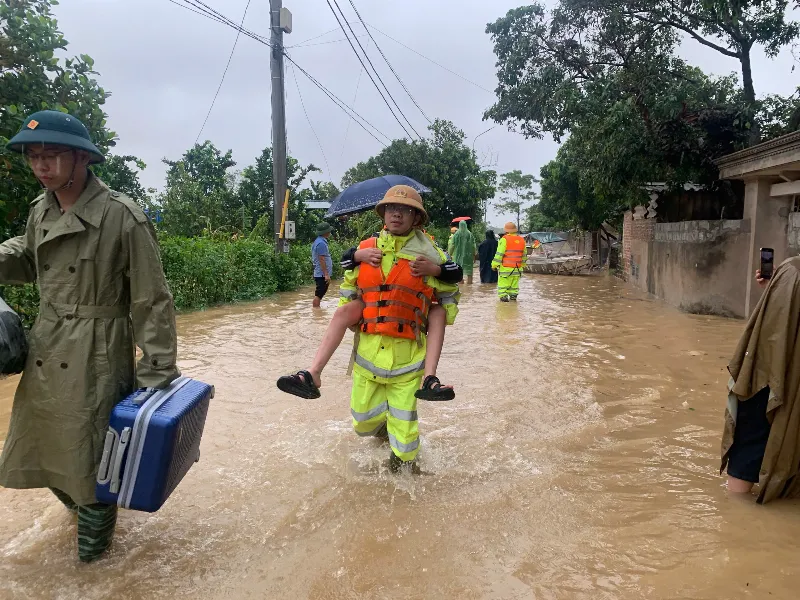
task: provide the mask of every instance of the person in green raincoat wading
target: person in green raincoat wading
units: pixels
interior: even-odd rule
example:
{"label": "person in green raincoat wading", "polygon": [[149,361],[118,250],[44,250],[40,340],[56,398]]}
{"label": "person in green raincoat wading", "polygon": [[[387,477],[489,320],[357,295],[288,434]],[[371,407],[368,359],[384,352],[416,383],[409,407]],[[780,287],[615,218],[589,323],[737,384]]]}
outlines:
{"label": "person in green raincoat wading", "polygon": [[468,284],[473,284],[473,273],[476,250],[476,245],[474,237],[472,233],[468,228],[466,221],[460,221],[457,231],[451,237],[448,244],[448,252],[455,263],[462,267],[465,276]]}
{"label": "person in green raincoat wading", "polygon": [[[176,331],[174,309],[161,264],[155,233],[146,215],[134,201],[107,187],[87,167],[105,160],[78,118],[55,111],[42,111],[27,117],[20,132],[6,145],[10,150],[23,153],[45,192],[33,201],[24,234],[0,244],[0,284],[39,283],[40,311],[29,337],[29,355],[15,397],[9,429],[0,460],[0,485],[10,488],[48,488],[78,516],[78,555],[86,563],[100,556],[110,545],[117,517],[116,507],[96,503],[95,483],[112,406],[137,388],[163,388],[180,375],[176,365]],[[144,354],[135,367],[135,343]]]}

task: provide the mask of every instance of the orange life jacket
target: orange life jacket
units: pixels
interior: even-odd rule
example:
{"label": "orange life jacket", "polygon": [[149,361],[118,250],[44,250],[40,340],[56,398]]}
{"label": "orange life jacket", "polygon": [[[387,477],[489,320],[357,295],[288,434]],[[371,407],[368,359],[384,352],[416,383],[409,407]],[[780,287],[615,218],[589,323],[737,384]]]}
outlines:
{"label": "orange life jacket", "polygon": [[501,265],[504,267],[519,269],[522,267],[523,258],[525,254],[526,248],[525,239],[518,235],[508,234],[503,237],[506,241],[506,248]]}
{"label": "orange life jacket", "polygon": [[[360,263],[357,283],[362,300],[365,306],[362,315],[361,332],[408,339],[416,339],[427,330],[427,317],[434,295],[434,289],[425,284],[424,277],[413,277],[408,259],[399,259],[385,278],[381,266],[373,267],[365,263]],[[370,238],[361,242],[358,249],[377,248],[377,238]]]}

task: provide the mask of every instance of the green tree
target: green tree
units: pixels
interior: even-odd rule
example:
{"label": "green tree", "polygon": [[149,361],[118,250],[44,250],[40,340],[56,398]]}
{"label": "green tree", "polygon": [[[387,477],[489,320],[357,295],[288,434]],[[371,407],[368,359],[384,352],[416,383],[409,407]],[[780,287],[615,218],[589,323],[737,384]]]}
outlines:
{"label": "green tree", "polygon": [[515,170],[501,175],[498,189],[503,195],[502,201],[495,204],[496,208],[503,214],[515,214],[518,230],[521,226],[521,216],[527,205],[537,199],[537,194],[532,188],[534,183],[539,181],[532,175],[524,174],[519,170]]}
{"label": "green tree", "polygon": [[475,154],[465,143],[465,134],[451,122],[437,119],[429,127],[430,137],[422,140],[396,140],[377,155],[353,167],[345,173],[341,184],[345,187],[357,182],[384,175],[394,174],[407,176],[429,187],[433,191],[425,196],[425,205],[433,222],[441,224],[448,223],[456,216],[471,216],[477,221],[484,217],[482,208],[484,201],[494,196],[496,175],[494,171],[484,170],[478,165]]}
{"label": "green tree", "polygon": [[760,103],[760,118],[761,134],[764,139],[770,139],[800,130],[800,86],[795,93],[787,97],[776,95],[765,96]]}
{"label": "green tree", "polygon": [[[583,11],[620,12],[648,25],[668,28],[687,35],[704,46],[712,49],[725,56],[736,59],[740,64],[744,97],[745,102],[755,114],[757,103],[752,74],[752,51],[755,46],[762,46],[767,56],[774,57],[785,46],[794,43],[800,35],[800,24],[788,19],[789,0],[564,0],[578,10]],[[753,127],[755,142],[758,138],[757,128]]]}
{"label": "green tree", "polygon": [[92,167],[93,171],[110,187],[125,194],[143,205],[147,205],[149,198],[148,193],[142,185],[139,179],[139,172],[147,167],[143,161],[134,156],[128,155],[107,155],[104,163]]}
{"label": "green tree", "polygon": [[581,179],[580,163],[576,161],[574,150],[579,145],[571,138],[559,150],[556,159],[541,168],[541,200],[537,206],[539,214],[554,227],[567,228],[578,228],[589,231],[597,230],[604,221],[617,222],[628,205],[615,196],[601,195],[595,192],[592,180],[588,178]]}
{"label": "green tree", "polygon": [[232,149],[223,154],[211,141],[206,141],[202,144],[196,144],[184,154],[180,160],[172,161],[165,158],[163,161],[169,168],[167,172],[167,186],[171,185],[185,174],[191,177],[197,184],[200,190],[209,194],[229,188],[227,178],[229,169],[236,165],[232,158]]}
{"label": "green tree", "polygon": [[[671,28],[642,21],[618,11],[579,10],[570,0],[564,0],[550,13],[540,4],[515,9],[488,27],[498,58],[498,100],[485,116],[517,127],[528,137],[541,137],[546,131],[559,141],[569,132],[566,164],[579,171],[580,187],[589,198],[613,200],[598,202],[597,207],[615,208],[618,204],[633,204],[643,201],[642,184],[653,181],[665,181],[676,187],[688,181],[712,184],[719,178],[713,159],[747,145],[746,106],[733,77],[711,78],[674,56],[678,33]],[[600,216],[568,212],[561,215],[550,213],[553,218],[593,222]],[[585,206],[596,205],[583,198]]]}
{"label": "green tree", "polygon": [[164,158],[163,162],[168,166],[165,190],[156,201],[163,213],[162,229],[169,234],[189,237],[201,235],[205,231],[213,231],[232,228],[238,217],[234,191],[231,186],[232,181],[228,170],[237,164],[232,160],[232,150],[223,154],[213,143],[207,141],[202,144],[196,144],[184,153],[181,159],[175,161]]}
{"label": "green tree", "polygon": [[290,200],[292,206],[290,212],[290,218],[296,222],[296,233],[298,241],[305,242],[313,241],[316,236],[316,225],[323,221],[323,214],[320,210],[314,211],[307,208],[309,202],[331,200],[339,194],[339,190],[333,183],[310,180],[309,186],[291,195]]}
{"label": "green tree", "polygon": [[526,137],[540,138],[548,132],[558,141],[576,126],[616,101],[632,99],[644,113],[651,95],[660,93],[671,74],[682,70],[683,62],[673,56],[679,38],[667,28],[658,28],[617,15],[605,16],[589,11],[579,13],[561,5],[549,13],[541,2],[508,11],[506,16],[487,26],[498,60],[497,102],[486,112],[485,118],[517,127]]}
{"label": "green tree", "polygon": [[525,226],[527,231],[534,232],[548,231],[554,229],[570,229],[571,225],[561,221],[556,220],[544,214],[541,209],[540,202],[525,209]]}
{"label": "green tree", "polygon": [[[273,177],[271,148],[265,148],[257,158],[254,164],[247,167],[242,171],[240,180],[236,193],[238,201],[238,214],[242,215],[247,227],[242,228],[257,230],[255,235],[270,239],[274,238],[273,199]],[[287,166],[287,174],[290,191],[289,217],[297,222],[299,227],[312,227],[316,225],[303,225],[309,219],[313,220],[313,216],[304,217],[306,210],[302,200],[331,199],[323,196],[331,191],[332,184],[317,184],[319,196],[310,191],[302,197],[297,190],[302,187],[307,177],[312,173],[321,171],[313,165],[301,166],[297,159],[289,156]],[[278,202],[281,209],[283,200]]]}
{"label": "green tree", "polygon": [[115,134],[106,127],[106,115],[101,109],[109,95],[95,80],[94,61],[86,54],[78,57],[59,59],[55,53],[66,51],[68,44],[61,33],[50,8],[58,3],[53,0],[6,0],[0,3],[0,178],[4,182],[0,194],[0,227],[5,237],[18,234],[24,229],[30,201],[40,193],[41,188],[20,155],[5,150],[5,144],[20,128],[26,115],[45,108],[69,112],[80,118],[89,130],[96,145],[104,152],[115,144]]}

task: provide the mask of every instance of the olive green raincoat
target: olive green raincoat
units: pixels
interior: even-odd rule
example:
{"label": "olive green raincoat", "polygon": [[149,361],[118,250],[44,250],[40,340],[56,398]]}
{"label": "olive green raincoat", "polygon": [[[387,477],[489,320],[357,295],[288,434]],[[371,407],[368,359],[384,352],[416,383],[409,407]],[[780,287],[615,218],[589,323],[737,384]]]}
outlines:
{"label": "olive green raincoat", "polygon": [[733,443],[738,401],[747,401],[767,386],[771,389],[766,411],[771,427],[759,478],[760,487],[758,501],[764,503],[779,497],[794,497],[800,495],[800,481],[797,475],[800,470],[800,256],[784,262],[776,271],[746,327],[729,366],[731,378],[728,406],[725,415],[725,426],[723,434],[721,472],[727,466],[728,454]]}
{"label": "olive green raincoat", "polygon": [[[0,485],[11,488],[53,487],[65,492],[79,505],[95,504],[95,481],[112,406],[137,387],[164,387],[179,375],[176,365],[176,332],[173,302],[166,284],[154,230],[137,203],[112,190],[92,175],[77,203],[62,216],[56,198],[49,192],[34,200],[24,235],[0,244],[0,284],[19,284],[38,281],[41,299],[39,315],[30,333],[30,352],[15,397],[9,430],[0,459]],[[144,353],[134,373],[135,342]]]}

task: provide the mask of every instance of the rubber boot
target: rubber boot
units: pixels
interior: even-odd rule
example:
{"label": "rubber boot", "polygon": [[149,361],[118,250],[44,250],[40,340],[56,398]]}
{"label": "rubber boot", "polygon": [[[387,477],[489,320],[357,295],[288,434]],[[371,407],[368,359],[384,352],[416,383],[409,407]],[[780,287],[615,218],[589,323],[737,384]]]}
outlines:
{"label": "rubber boot", "polygon": [[385,422],[379,429],[375,432],[373,437],[377,438],[383,441],[388,441],[389,439],[387,425]]}
{"label": "rubber boot", "polygon": [[67,509],[74,513],[78,513],[78,505],[73,501],[69,495],[62,491],[58,489],[54,488],[50,488],[50,490]]}
{"label": "rubber boot", "polygon": [[402,461],[393,451],[390,456],[389,467],[390,471],[395,474],[403,472],[409,472],[415,475],[419,475],[421,471],[416,461]]}
{"label": "rubber boot", "polygon": [[510,297],[507,295],[505,295],[500,297],[500,301],[503,302],[510,302]]}
{"label": "rubber boot", "polygon": [[86,506],[78,506],[78,553],[80,561],[86,563],[94,561],[106,552],[112,541],[117,518],[117,505],[94,504]]}

